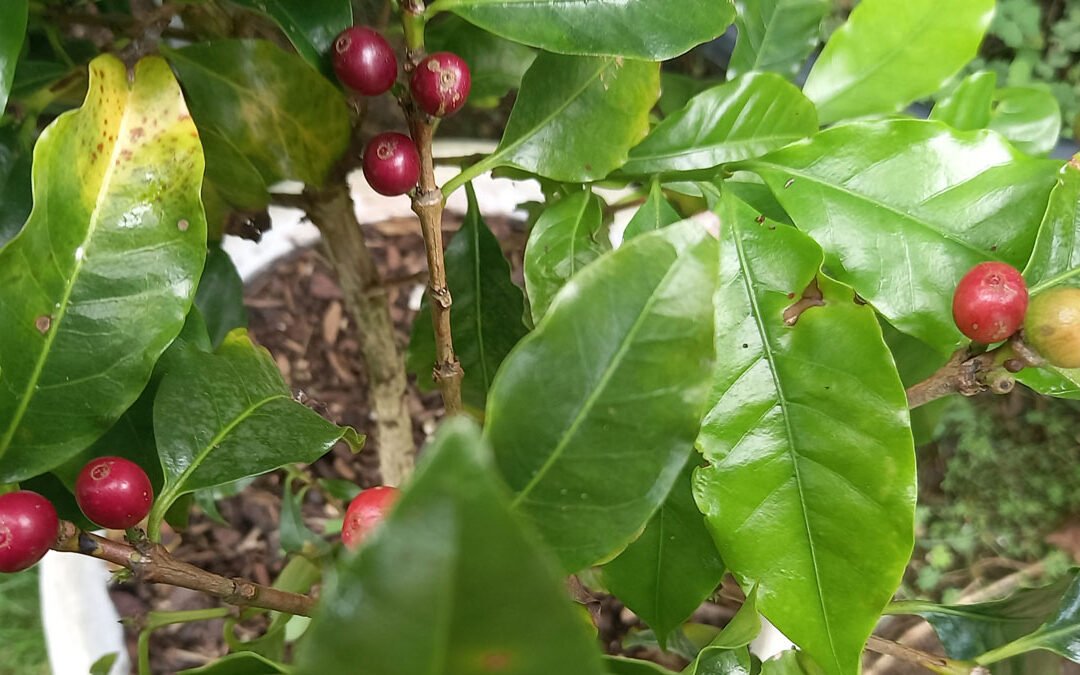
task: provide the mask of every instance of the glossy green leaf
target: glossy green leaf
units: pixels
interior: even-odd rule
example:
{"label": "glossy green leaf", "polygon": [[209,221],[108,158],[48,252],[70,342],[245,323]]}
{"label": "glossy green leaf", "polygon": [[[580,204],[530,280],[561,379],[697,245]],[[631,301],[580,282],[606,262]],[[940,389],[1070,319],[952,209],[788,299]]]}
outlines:
{"label": "glossy green leaf", "polygon": [[728,69],[728,76],[733,77],[752,71],[770,71],[780,73],[790,78],[795,76],[820,39],[820,24],[833,6],[828,0],[736,0],[738,38]]}
{"label": "glossy green leaf", "polygon": [[199,132],[207,164],[206,181],[213,184],[214,188],[224,201],[232,207],[249,210],[263,209],[269,204],[270,198],[266,179],[255,166],[232,141],[212,128],[204,128]]}
{"label": "glossy green leaf", "polygon": [[725,163],[759,156],[796,140],[810,136],[818,129],[817,118],[813,105],[798,89],[778,75],[771,73],[752,73],[712,88],[694,97],[685,108],[664,120],[638,145],[632,149],[623,171],[632,174],[643,174],[684,171],[713,168]]}
{"label": "glossy green leaf", "polygon": [[653,662],[618,656],[604,656],[603,659],[606,672],[610,675],[674,675],[673,672]]}
{"label": "glossy green leaf", "polygon": [[731,650],[748,646],[761,632],[762,624],[757,605],[757,591],[755,587],[749,594],[734,616],[717,636],[710,641],[709,647]]}
{"label": "glossy green leaf", "polygon": [[51,61],[42,61],[31,59],[23,59],[19,62],[11,87],[10,96],[14,98],[29,97],[40,90],[53,84],[73,71],[72,67],[64,64]]}
{"label": "glossy green leaf", "polygon": [[[871,307],[856,303],[852,290],[818,274],[823,252],[808,236],[790,227],[758,222],[755,211],[728,195],[722,201],[721,288],[717,301],[717,365],[709,410],[697,443],[710,465],[695,472],[694,495],[725,562],[740,581],[757,583],[757,607],[773,624],[835,675],[857,672],[861,651],[881,612],[898,585],[912,549],[916,478],[906,396]],[[824,305],[807,302],[800,314],[792,312],[805,291]]]}
{"label": "glossy green leaf", "polygon": [[584,190],[563,198],[545,209],[531,230],[524,254],[524,278],[534,324],[540,321],[558,291],[580,270],[612,248],[603,224],[602,202],[590,190]]}
{"label": "glossy green leaf", "polygon": [[940,123],[914,120],[851,123],[818,134],[807,143],[794,145],[744,165],[763,178],[795,224],[825,248],[828,273],[853,287],[896,327],[938,349],[949,349],[963,339],[951,318],[951,302],[956,283],[973,265],[986,260],[1002,260],[1020,268],[1029,256],[1058,166],[1056,162],[1028,159],[990,132],[957,132]]}
{"label": "glossy green leaf", "polygon": [[731,649],[719,647],[708,647],[700,652],[694,662],[684,671],[684,675],[751,675],[752,671],[750,654],[746,647]]}
{"label": "glossy green leaf", "polygon": [[625,241],[638,235],[665,227],[681,220],[680,215],[665,197],[659,180],[652,180],[650,187],[649,196],[628,223],[623,233],[623,240]]}
{"label": "glossy green leaf", "polygon": [[[1080,166],[1075,158],[1060,169],[1030,258],[1023,272],[1032,296],[1051,288],[1060,285],[1080,286]],[[1047,365],[1040,368],[1028,368],[1017,374],[1017,379],[1040,393],[1063,398],[1080,398],[1080,369],[1063,369]]]}
{"label": "glossy green leaf", "polygon": [[181,495],[266,472],[292,462],[312,462],[330,450],[337,441],[344,440],[357,449],[363,442],[351,428],[338,427],[293,399],[269,352],[253,344],[242,329],[232,332],[214,354],[193,351],[185,353],[161,382],[154,404],[154,432],[166,482],[150,515],[149,531],[154,534],[166,509]]}
{"label": "glossy green leaf", "polygon": [[916,100],[932,94],[974,57],[993,16],[995,0],[953,0],[944,12],[938,0],[863,0],[853,10],[847,22],[832,35],[808,76],[804,89],[805,94],[817,104],[820,121],[825,124],[856,116],[894,112]]}
{"label": "glossy green leaf", "polygon": [[1053,652],[1075,663],[1080,663],[1080,576],[1075,576],[1066,589],[1054,614],[1035,631],[1006,645],[981,655],[974,660],[978,663],[984,665],[992,664],[1030,651],[1041,650]]}
{"label": "glossy green leaf", "polygon": [[424,34],[428,51],[450,51],[460,56],[469,66],[471,77],[470,104],[494,104],[511,90],[518,88],[525,73],[536,58],[536,52],[529,47],[506,40],[473,25],[454,15],[447,15],[445,19],[429,26]]}
{"label": "glossy green leaf", "polygon": [[287,665],[272,660],[250,651],[242,651],[223,656],[202,667],[180,671],[179,675],[269,675],[292,672]]}
{"label": "glossy green leaf", "polygon": [[648,133],[649,112],[659,96],[659,64],[627,59],[574,57],[541,52],[526,73],[499,146],[492,154],[465,170],[446,184],[443,193],[448,194],[469,180],[496,167],[512,167],[564,182],[585,182],[601,179],[625,162],[629,150]]}
{"label": "glossy green leaf", "polygon": [[949,657],[961,660],[970,660],[1031,633],[1052,616],[1066,591],[1078,576],[1075,571],[1045,587],[1020,589],[1005,599],[975,604],[959,605],[941,605],[924,601],[909,601],[894,603],[889,609],[890,614],[915,614],[924,618],[932,625]]}
{"label": "glossy green leaf", "polygon": [[936,104],[929,115],[930,119],[940,121],[958,130],[964,131],[987,128],[991,118],[991,112],[997,81],[997,73],[990,71],[979,71],[968,76],[959,84],[953,93]]}
{"label": "glossy green leaf", "polygon": [[0,5],[0,113],[2,113],[6,105],[14,77],[17,62],[24,40],[27,22],[28,6],[27,0],[5,0]]}
{"label": "glossy green leaf", "polygon": [[700,421],[712,360],[712,298],[716,276],[716,241],[696,222],[687,221],[635,238],[577,273],[557,295],[544,318],[503,363],[488,399],[485,433],[495,450],[499,469],[515,492],[514,506],[531,519],[569,572],[612,558],[633,539],[666,498],[688,456]]}
{"label": "glossy green leaf", "polygon": [[706,90],[723,82],[723,80],[701,78],[666,70],[661,70],[661,95],[657,102],[657,107],[664,118],[683,108],[694,96]]}
{"label": "glossy green leaf", "polygon": [[0,248],[22,229],[31,211],[32,203],[31,173],[32,165],[32,154],[23,144],[15,128],[9,127],[0,129]]}
{"label": "glossy green leaf", "polygon": [[349,114],[341,93],[297,56],[283,51],[269,42],[256,40],[226,40],[197,44],[177,50],[163,48],[183,84],[192,113],[200,129],[208,129],[229,140],[234,148],[249,160],[269,184],[284,179],[296,179],[309,184],[321,185],[333,165],[347,148],[350,136]]}
{"label": "glossy green leaf", "polygon": [[773,658],[762,663],[761,675],[820,675],[822,670],[805,652],[794,650],[788,650]]}
{"label": "glossy green leaf", "polygon": [[429,14],[441,11],[451,11],[479,27],[508,39],[556,53],[598,56],[618,56],[658,61],[670,59],[722,34],[735,16],[731,0],[626,0],[615,3],[584,0],[437,0],[429,7]]}
{"label": "glossy green leaf", "polygon": [[1002,134],[1020,150],[1032,156],[1045,156],[1054,149],[1060,137],[1062,123],[1060,106],[1053,93],[1047,90],[1030,87],[1009,87],[995,91],[993,107],[989,128]]}
{"label": "glossy green leaf", "polygon": [[203,158],[179,88],[166,63],[156,57],[140,61],[131,84],[124,64],[109,55],[91,62],[89,95],[83,107],[58,117],[37,141],[33,171],[35,207],[23,231],[0,251],[0,403],[0,482],[16,482],[54,467],[94,442],[141,393],[160,354],[180,331],[191,303],[205,255],[205,224],[199,198]]}
{"label": "glossy green leaf", "polygon": [[[464,404],[483,411],[491,383],[500,364],[517,342],[528,332],[523,322],[524,298],[521,289],[511,281],[511,270],[498,241],[483,219],[473,190],[470,184],[467,188],[468,209],[461,229],[456,233],[445,251],[447,283],[453,294],[451,325],[456,353],[466,374],[461,384]],[[436,356],[429,300],[426,296],[414,321],[408,356],[408,369],[416,374],[422,390],[434,388],[430,375]]]}
{"label": "glossy green leaf", "polygon": [[238,4],[257,10],[275,21],[305,61],[321,71],[328,77],[334,77],[330,57],[333,41],[340,32],[353,25],[352,0],[232,0]]}
{"label": "glossy green leaf", "polygon": [[222,343],[228,333],[234,329],[247,327],[248,319],[243,295],[244,285],[229,255],[218,246],[211,246],[208,250],[205,268],[195,298],[195,303],[206,323],[212,345],[216,347]]}
{"label": "glossy green leaf", "polygon": [[665,502],[645,527],[645,531],[615,559],[602,568],[605,586],[653,629],[662,648],[666,648],[668,635],[691,615],[715,590],[724,574],[724,566],[693,498],[691,487],[691,477],[694,464],[690,463],[682,472]]}
{"label": "glossy green leaf", "polygon": [[506,490],[493,473],[490,455],[474,425],[466,417],[445,421],[408,486],[386,521],[358,553],[341,559],[298,656],[297,675],[348,673],[355,675],[415,675],[419,673],[454,675],[550,675],[554,673],[597,675],[604,672],[587,626],[577,615],[547,554],[511,510]]}

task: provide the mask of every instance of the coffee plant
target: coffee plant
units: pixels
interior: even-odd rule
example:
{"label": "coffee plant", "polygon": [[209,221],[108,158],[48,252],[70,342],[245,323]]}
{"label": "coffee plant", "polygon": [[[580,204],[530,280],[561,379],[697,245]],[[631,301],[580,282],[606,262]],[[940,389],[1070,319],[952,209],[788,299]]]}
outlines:
{"label": "coffee plant", "polygon": [[[140,624],[139,672],[150,673],[148,631],[173,622],[266,615],[264,635],[189,673],[631,675],[672,672],[652,662],[604,655],[586,606],[611,593],[646,622],[659,645],[684,653],[690,675],[857,673],[868,650],[944,673],[1044,673],[1047,654],[1080,662],[1080,581],[1075,573],[995,602],[955,605],[894,599],[913,548],[917,484],[912,424],[920,406],[952,394],[1007,393],[1019,383],[1047,396],[1080,399],[1080,162],[1048,160],[1050,122],[1003,105],[1032,96],[979,75],[953,82],[976,55],[996,10],[994,0],[863,0],[819,51],[818,32],[830,0],[449,0],[352,3],[348,0],[3,0],[0,12],[0,430],[0,571],[24,571],[51,549],[110,561],[136,582],[179,585],[218,597],[224,606],[194,615],[155,612]],[[365,439],[304,406],[243,326],[239,278],[219,246],[223,235],[259,237],[271,204],[300,209],[316,227],[356,325],[384,487],[359,492],[304,470],[341,441],[359,452]],[[166,527],[181,533],[195,502],[212,511],[215,491],[278,468],[287,476],[281,540],[292,556],[272,585],[222,577],[177,558],[161,542]],[[347,178],[359,171],[376,192],[410,201],[427,250],[427,293],[405,354],[397,345],[383,281],[357,220]],[[528,234],[520,289],[470,183],[485,173],[538,180],[544,195]],[[468,102],[488,107],[512,94],[512,109],[490,154],[438,159],[435,135],[446,117],[468,124]],[[741,609],[724,629],[688,650],[684,624],[729,573],[740,590]],[[724,81],[689,81],[665,66],[734,27],[738,37]],[[417,462],[405,389],[408,371],[441,395],[446,417]],[[918,615],[936,630],[945,654],[928,653],[872,634],[884,615]],[[312,490],[345,514],[341,537],[308,529],[298,507]],[[797,646],[763,662],[748,648],[761,629],[760,614]],[[463,225],[443,249],[443,203],[458,189],[468,196]],[[938,96],[929,121],[904,114],[909,104]],[[435,163],[460,167],[445,185],[435,183]],[[634,210],[625,229],[612,227],[614,210]],[[793,83],[812,57],[805,85]]]}

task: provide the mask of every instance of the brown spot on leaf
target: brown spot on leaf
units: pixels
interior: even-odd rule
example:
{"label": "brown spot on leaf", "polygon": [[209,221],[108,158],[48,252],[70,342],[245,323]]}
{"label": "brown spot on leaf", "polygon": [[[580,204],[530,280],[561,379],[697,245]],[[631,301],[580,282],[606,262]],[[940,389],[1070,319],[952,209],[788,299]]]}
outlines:
{"label": "brown spot on leaf", "polygon": [[44,335],[50,330],[52,318],[48,315],[41,315],[35,319],[34,325],[38,332]]}
{"label": "brown spot on leaf", "polygon": [[783,313],[784,324],[787,326],[794,326],[804,312],[813,307],[825,306],[822,293],[819,286],[816,278],[814,278],[803,292],[801,299],[790,306]]}
{"label": "brown spot on leaf", "polygon": [[482,655],[480,664],[482,669],[487,672],[497,673],[506,671],[511,664],[512,660],[511,653],[504,651],[490,651]]}
{"label": "brown spot on leaf", "polygon": [[765,222],[766,218],[763,213],[755,218],[755,220],[758,224],[762,224]]}
{"label": "brown spot on leaf", "polygon": [[135,141],[139,140],[145,133],[143,127],[136,127],[131,130],[130,134],[131,140]]}
{"label": "brown spot on leaf", "polygon": [[792,186],[795,181],[795,179],[793,178],[789,178],[785,183],[783,187],[786,189]]}
{"label": "brown spot on leaf", "polygon": [[178,229],[183,232],[188,230],[190,225],[189,221],[186,219],[180,219],[177,224]]}

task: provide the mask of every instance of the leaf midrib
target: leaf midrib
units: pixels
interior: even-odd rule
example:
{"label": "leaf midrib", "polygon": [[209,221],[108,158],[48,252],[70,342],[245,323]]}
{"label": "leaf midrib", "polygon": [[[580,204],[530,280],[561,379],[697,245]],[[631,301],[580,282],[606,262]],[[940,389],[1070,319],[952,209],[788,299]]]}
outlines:
{"label": "leaf midrib", "polygon": [[275,394],[254,402],[231,419],[195,456],[187,468],[172,481],[168,481],[169,485],[163,491],[158,501],[168,507],[182,492],[184,486],[194,472],[200,468],[206,459],[235,428],[252,416],[257,410],[274,401],[283,399],[292,400],[287,394]]}
{"label": "leaf midrib", "polygon": [[[0,458],[6,453],[17,429],[28,408],[37,384],[41,377],[52,350],[52,346],[59,332],[69,306],[74,287],[89,256],[85,254],[77,259],[71,273],[66,282],[55,317],[51,318],[50,325],[43,345],[11,421],[0,441]],[[118,157],[121,147],[128,147],[120,140],[128,137],[125,133],[131,116],[131,100],[133,89],[124,87],[124,109],[116,135],[117,140],[113,145],[91,214],[86,233],[80,242],[79,248],[87,249],[99,226],[102,201],[109,192],[108,187],[118,164]],[[69,124],[75,124],[78,117],[72,116],[69,120]],[[82,115],[82,109],[77,115]]]}
{"label": "leaf midrib", "polygon": [[763,322],[761,309],[752,284],[752,273],[746,263],[747,258],[738,224],[734,220],[731,224],[733,231],[732,239],[735,244],[743,279],[744,290],[751,305],[754,320],[761,340],[762,350],[768,362],[770,373],[777,395],[777,402],[781,409],[787,440],[788,454],[792,462],[795,481],[799,496],[799,505],[811,559],[814,577],[814,587],[818,596],[818,603],[834,662],[839,672],[843,671],[837,652],[821,585],[821,574],[819,568],[816,549],[808,518],[804,489],[799,466],[799,458],[794,450],[796,446],[785,391],[777,373],[777,362],[769,341],[769,335]]}
{"label": "leaf midrib", "polygon": [[666,272],[654,288],[638,316],[610,361],[596,386],[580,407],[577,414],[548,458],[530,480],[513,499],[511,506],[516,508],[543,479],[565,451],[570,441],[576,434],[578,429],[594,406],[627,353],[637,334],[660,295],[660,290],[665,288],[670,279],[679,267],[677,263],[682,256],[676,250],[674,257]]}

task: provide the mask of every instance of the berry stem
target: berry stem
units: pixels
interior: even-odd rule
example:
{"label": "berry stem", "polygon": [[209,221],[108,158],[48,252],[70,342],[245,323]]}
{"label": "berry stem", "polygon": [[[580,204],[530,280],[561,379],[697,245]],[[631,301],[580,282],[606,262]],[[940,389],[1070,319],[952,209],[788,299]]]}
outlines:
{"label": "berry stem", "polygon": [[136,545],[113,541],[91,533],[83,532],[70,522],[62,521],[53,549],[95,557],[130,570],[137,580],[148,583],[158,583],[181,587],[202,592],[234,605],[272,610],[294,615],[311,616],[317,601],[310,596],[284,591],[241,579],[230,579],[201,569],[173,557],[164,546],[143,539]]}
{"label": "berry stem", "polygon": [[419,61],[423,58],[425,49],[425,29],[426,21],[424,0],[401,0],[402,20],[407,56],[406,71],[411,71]]}
{"label": "berry stem", "polygon": [[1001,394],[1009,393],[1015,386],[1014,373],[1028,366],[1037,365],[1031,351],[1022,341],[1019,335],[1014,335],[1011,339],[993,350],[978,352],[970,346],[956,351],[944,365],[928,378],[907,388],[906,392],[910,410],[955,393],[970,396],[986,391]]}

